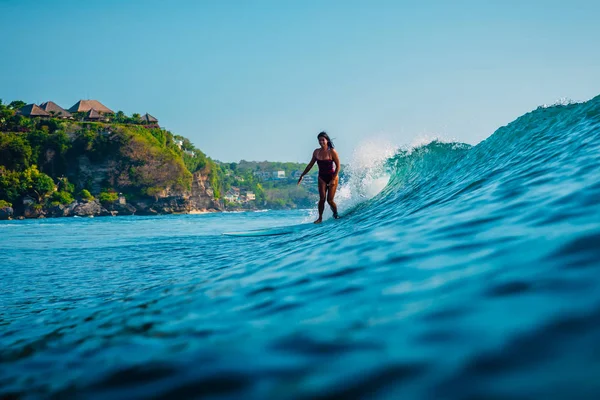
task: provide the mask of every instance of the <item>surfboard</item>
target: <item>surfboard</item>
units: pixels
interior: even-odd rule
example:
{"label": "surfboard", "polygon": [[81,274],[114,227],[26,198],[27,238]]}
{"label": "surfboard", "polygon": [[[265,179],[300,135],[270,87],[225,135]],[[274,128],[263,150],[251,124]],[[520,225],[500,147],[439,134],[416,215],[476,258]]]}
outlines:
{"label": "surfboard", "polygon": [[308,223],[286,226],[271,228],[258,229],[252,230],[242,231],[228,232],[224,232],[223,235],[228,236],[255,237],[264,236],[274,236],[285,235],[295,233],[312,228],[318,228],[324,225],[327,225],[335,221],[335,219],[329,219],[320,224]]}
{"label": "surfboard", "polygon": [[302,224],[295,225],[261,229],[242,231],[228,232],[224,232],[223,235],[228,236],[248,237],[269,236],[276,236],[290,234],[307,228],[314,227],[314,224],[310,223]]}
{"label": "surfboard", "polygon": [[333,223],[336,219],[331,218],[326,220],[320,224],[309,223],[305,223],[293,225],[270,228],[258,229],[243,231],[225,232],[221,234],[227,236],[249,237],[274,236],[285,235],[302,231],[308,229],[312,228],[316,228]]}

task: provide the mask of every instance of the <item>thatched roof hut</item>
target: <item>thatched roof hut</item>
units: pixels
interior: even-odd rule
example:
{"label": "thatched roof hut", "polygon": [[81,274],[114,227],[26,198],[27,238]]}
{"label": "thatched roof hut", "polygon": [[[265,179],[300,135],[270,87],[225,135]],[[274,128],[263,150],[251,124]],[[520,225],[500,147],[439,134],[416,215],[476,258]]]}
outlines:
{"label": "thatched roof hut", "polygon": [[96,100],[80,100],[67,111],[72,113],[79,112],[87,112],[93,109],[100,114],[114,114],[114,111],[108,108],[98,101]]}
{"label": "thatched roof hut", "polygon": [[158,123],[158,120],[154,117],[147,113],[141,117],[141,121],[144,123],[149,124],[154,124]]}
{"label": "thatched roof hut", "polygon": [[40,108],[47,112],[51,115],[62,118],[70,118],[72,117],[71,113],[70,113],[55,103],[51,101],[47,101],[47,102],[40,104]]}
{"label": "thatched roof hut", "polygon": [[93,120],[98,120],[102,118],[102,116],[99,112],[94,109],[90,109],[87,113],[85,117],[86,120],[95,121]]}
{"label": "thatched roof hut", "polygon": [[21,115],[29,117],[48,117],[51,115],[50,114],[35,104],[32,103],[22,107],[17,112],[18,115]]}

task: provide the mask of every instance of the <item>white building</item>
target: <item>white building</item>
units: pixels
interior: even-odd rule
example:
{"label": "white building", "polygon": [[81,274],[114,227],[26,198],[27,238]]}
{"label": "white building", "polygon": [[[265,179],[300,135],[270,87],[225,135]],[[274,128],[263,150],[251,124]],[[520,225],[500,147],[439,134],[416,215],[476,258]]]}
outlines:
{"label": "white building", "polygon": [[274,171],[273,173],[273,177],[276,179],[284,179],[285,177],[285,171],[281,170],[277,171]]}
{"label": "white building", "polygon": [[246,193],[246,198],[248,201],[255,200],[256,200],[256,197],[254,193],[250,191]]}
{"label": "white building", "polygon": [[238,188],[231,188],[226,194],[224,197],[224,199],[230,202],[240,202],[240,192]]}

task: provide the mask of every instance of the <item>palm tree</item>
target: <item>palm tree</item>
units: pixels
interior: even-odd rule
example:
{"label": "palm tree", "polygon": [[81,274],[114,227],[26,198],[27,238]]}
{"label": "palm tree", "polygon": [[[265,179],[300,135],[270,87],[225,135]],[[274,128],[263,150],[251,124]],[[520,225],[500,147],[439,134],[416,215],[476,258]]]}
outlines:
{"label": "palm tree", "polygon": [[123,111],[118,111],[115,115],[115,119],[114,117],[115,122],[120,123],[124,123],[127,117]]}

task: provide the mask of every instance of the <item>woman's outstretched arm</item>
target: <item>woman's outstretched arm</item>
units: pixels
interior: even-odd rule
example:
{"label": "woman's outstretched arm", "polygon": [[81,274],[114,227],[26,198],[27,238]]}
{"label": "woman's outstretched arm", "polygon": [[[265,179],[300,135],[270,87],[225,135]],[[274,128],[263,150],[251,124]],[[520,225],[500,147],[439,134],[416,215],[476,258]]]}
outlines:
{"label": "woman's outstretched arm", "polygon": [[315,163],[317,159],[316,156],[316,152],[313,152],[312,158],[305,169],[302,173],[297,183],[297,185],[299,185],[304,175],[305,175],[311,170]]}

